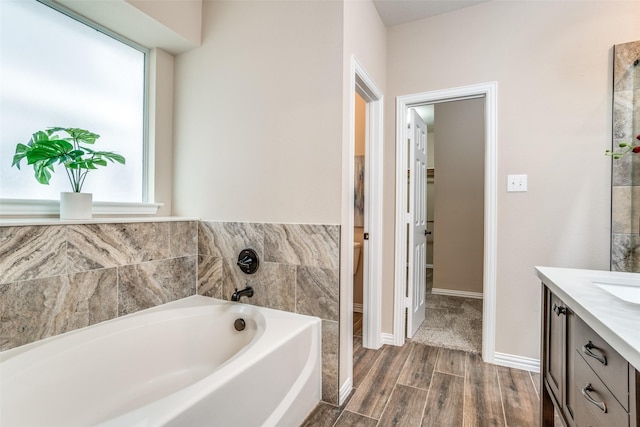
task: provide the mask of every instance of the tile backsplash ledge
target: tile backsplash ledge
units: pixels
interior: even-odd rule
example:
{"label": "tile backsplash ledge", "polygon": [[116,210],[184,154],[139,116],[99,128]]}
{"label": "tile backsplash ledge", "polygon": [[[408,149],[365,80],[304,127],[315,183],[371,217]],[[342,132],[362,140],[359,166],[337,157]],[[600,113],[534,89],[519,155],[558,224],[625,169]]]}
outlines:
{"label": "tile backsplash ledge", "polygon": [[56,217],[48,218],[38,218],[40,217],[29,218],[19,217],[21,218],[0,217],[0,227],[28,226],[33,225],[76,225],[81,224],[114,223],[159,222],[182,222],[197,221],[200,219],[193,217],[108,217],[93,217],[92,219],[78,220],[62,220]]}

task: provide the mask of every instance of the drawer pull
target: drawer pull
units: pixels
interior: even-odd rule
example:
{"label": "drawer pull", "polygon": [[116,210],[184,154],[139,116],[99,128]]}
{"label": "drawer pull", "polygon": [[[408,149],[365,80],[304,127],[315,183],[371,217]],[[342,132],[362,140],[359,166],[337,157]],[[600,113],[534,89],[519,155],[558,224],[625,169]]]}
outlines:
{"label": "drawer pull", "polygon": [[607,413],[607,408],[605,402],[599,402],[594,399],[590,396],[588,392],[590,391],[594,391],[590,383],[587,383],[581,390],[582,394],[585,398],[588,401],[599,408],[599,409],[605,413]]}
{"label": "drawer pull", "polygon": [[588,341],[582,348],[584,354],[597,360],[602,364],[606,366],[607,365],[607,361],[606,356],[601,354],[597,354],[592,351],[593,349],[597,349],[598,348],[594,346],[591,341]]}
{"label": "drawer pull", "polygon": [[566,307],[561,307],[554,303],[552,309],[555,313],[558,317],[559,316],[562,314],[566,314]]}

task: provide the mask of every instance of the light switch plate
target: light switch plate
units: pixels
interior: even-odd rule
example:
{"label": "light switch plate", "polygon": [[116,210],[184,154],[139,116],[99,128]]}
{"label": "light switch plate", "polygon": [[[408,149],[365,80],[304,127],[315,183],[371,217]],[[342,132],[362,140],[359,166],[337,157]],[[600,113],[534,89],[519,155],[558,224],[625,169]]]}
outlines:
{"label": "light switch plate", "polygon": [[507,192],[527,192],[527,174],[522,174],[520,175],[508,175]]}

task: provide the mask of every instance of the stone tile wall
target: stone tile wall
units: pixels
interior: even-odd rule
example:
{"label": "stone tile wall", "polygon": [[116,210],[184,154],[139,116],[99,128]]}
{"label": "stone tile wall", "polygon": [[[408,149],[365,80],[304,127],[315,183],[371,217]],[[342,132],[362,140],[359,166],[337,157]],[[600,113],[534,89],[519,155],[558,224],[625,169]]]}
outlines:
{"label": "stone tile wall", "polygon": [[185,222],[166,222],[0,227],[0,350],[5,350],[69,331],[195,294],[197,281],[197,221]]}
{"label": "stone tile wall", "polygon": [[[612,186],[612,211],[611,270],[620,271],[640,272],[640,155],[633,154],[613,161]],[[623,142],[636,144],[640,143],[635,138],[640,132],[640,65],[633,65],[640,57],[640,41],[614,45],[613,125],[613,148],[617,147],[619,143]]]}
{"label": "stone tile wall", "polygon": [[[339,226],[185,221],[166,222],[0,227],[0,350],[5,350],[198,293],[204,295],[229,300],[235,288],[255,287],[254,298],[243,298],[242,302],[287,311],[322,317],[323,349],[323,400],[336,404],[338,400]],[[260,261],[260,269],[253,275],[245,275],[236,265],[238,253],[247,246],[257,251]]]}
{"label": "stone tile wall", "polygon": [[[229,300],[235,288],[241,289],[248,285],[252,286],[255,292],[253,298],[243,298],[241,302],[292,312],[320,317],[322,321],[323,400],[337,405],[339,392],[338,378],[339,312],[339,250],[340,226],[327,225],[266,224],[200,221],[199,226],[198,253],[198,294]],[[236,265],[238,254],[244,248],[251,248],[257,252],[260,262],[259,270],[253,275],[244,274]]]}

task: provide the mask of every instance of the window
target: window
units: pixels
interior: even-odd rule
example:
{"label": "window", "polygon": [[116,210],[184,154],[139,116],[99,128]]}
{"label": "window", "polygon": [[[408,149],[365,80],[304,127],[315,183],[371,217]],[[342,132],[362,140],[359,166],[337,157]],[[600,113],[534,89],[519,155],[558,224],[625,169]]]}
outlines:
{"label": "window", "polygon": [[38,1],[2,0],[0,37],[0,199],[43,199],[58,200],[60,191],[72,191],[62,167],[57,167],[49,186],[39,184],[33,176],[33,168],[23,161],[20,171],[11,165],[17,143],[27,143],[33,132],[51,127],[76,127],[100,134],[94,149],[116,152],[126,157],[126,165],[110,164],[89,174],[83,188],[83,192],[91,192],[95,201],[122,202],[146,202],[145,197],[145,95],[147,50],[111,36]]}

